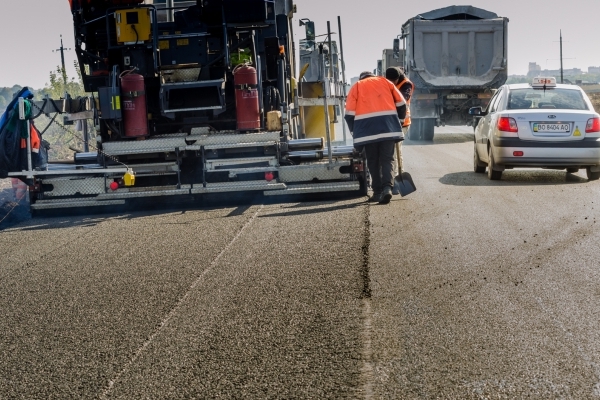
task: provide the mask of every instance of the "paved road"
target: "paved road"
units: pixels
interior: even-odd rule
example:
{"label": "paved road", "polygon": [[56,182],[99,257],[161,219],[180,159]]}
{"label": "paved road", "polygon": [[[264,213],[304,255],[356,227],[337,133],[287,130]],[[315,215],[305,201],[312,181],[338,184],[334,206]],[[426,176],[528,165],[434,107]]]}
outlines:
{"label": "paved road", "polygon": [[467,129],[449,131],[448,127],[431,143],[407,142],[404,147],[405,164],[419,190],[405,199],[395,198],[388,206],[367,206],[362,198],[323,202],[233,206],[216,209],[194,209],[29,219],[0,231],[0,398],[47,399],[329,398],[418,399],[592,399],[600,396],[600,238],[598,232],[600,182],[588,182],[582,174],[569,175],[562,171],[528,170],[505,171],[502,182],[492,182],[472,172],[472,136]]}

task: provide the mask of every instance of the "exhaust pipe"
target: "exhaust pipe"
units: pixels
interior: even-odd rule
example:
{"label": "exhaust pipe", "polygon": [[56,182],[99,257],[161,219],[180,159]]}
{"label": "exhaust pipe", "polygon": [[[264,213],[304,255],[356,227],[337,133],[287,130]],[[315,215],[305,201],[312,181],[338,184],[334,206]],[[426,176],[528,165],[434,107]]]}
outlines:
{"label": "exhaust pipe", "polygon": [[[314,150],[296,151],[292,151],[288,153],[288,157],[303,160],[318,160],[329,157],[328,149],[321,150]],[[355,150],[353,146],[340,146],[338,147],[332,147],[332,157],[345,157],[353,155]]]}
{"label": "exhaust pipe", "polygon": [[324,144],[323,138],[311,138],[307,139],[288,140],[288,147],[290,151],[297,150],[303,150],[322,149]]}

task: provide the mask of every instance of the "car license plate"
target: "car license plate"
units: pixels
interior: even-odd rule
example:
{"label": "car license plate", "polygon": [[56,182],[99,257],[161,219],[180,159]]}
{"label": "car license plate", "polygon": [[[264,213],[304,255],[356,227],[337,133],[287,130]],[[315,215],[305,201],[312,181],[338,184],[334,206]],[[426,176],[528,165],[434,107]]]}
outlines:
{"label": "car license plate", "polygon": [[451,94],[447,95],[447,99],[467,99],[469,95],[462,93],[458,94]]}
{"label": "car license plate", "polygon": [[562,123],[555,124],[547,123],[534,123],[533,128],[533,132],[548,133],[566,133],[570,132],[570,124]]}

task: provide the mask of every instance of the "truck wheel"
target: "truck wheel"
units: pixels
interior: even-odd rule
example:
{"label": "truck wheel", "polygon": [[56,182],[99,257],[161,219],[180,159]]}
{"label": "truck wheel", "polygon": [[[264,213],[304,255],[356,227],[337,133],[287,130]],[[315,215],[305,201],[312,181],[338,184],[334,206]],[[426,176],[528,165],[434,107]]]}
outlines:
{"label": "truck wheel", "polygon": [[493,158],[493,153],[491,147],[489,147],[488,150],[488,157],[489,161],[488,166],[488,178],[491,180],[500,180],[502,175],[502,171],[498,171],[494,170],[495,165],[496,166],[495,162]]}
{"label": "truck wheel", "polygon": [[423,140],[430,141],[432,141],[434,137],[435,121],[435,119],[423,119],[421,129]]}
{"label": "truck wheel", "polygon": [[419,119],[413,119],[409,128],[408,134],[408,138],[411,140],[421,140],[421,120]]}

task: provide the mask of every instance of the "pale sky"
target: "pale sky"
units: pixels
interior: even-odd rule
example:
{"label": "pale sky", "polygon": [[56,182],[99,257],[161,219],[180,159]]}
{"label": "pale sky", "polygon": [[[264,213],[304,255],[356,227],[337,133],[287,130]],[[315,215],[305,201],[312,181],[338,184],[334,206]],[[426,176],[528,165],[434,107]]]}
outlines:
{"label": "pale sky", "polygon": [[[528,62],[536,62],[544,69],[558,69],[560,65],[559,56],[559,32],[562,28],[564,68],[576,67],[586,71],[589,66],[600,66],[600,55],[597,29],[600,12],[600,0],[572,0],[559,4],[548,0],[475,0],[457,3],[440,0],[370,0],[366,1],[346,0],[295,0],[298,11],[295,17],[294,31],[296,40],[304,37],[304,28],[298,27],[297,18],[308,18],[315,21],[317,34],[327,33],[327,20],[331,21],[332,31],[337,32],[337,16],[341,17],[347,73],[347,80],[365,70],[373,70],[384,48],[392,48],[393,39],[400,33],[401,25],[408,19],[424,12],[451,5],[469,4],[493,12],[510,19],[509,26],[508,60],[509,74],[527,74]],[[60,64],[60,54],[52,51],[60,48],[60,37],[62,33],[65,47],[73,49],[72,19],[67,0],[0,0],[0,47],[3,55],[0,65],[0,87],[18,85],[40,89],[49,81],[49,72]],[[69,76],[75,76],[73,65],[75,58],[74,50],[66,51],[65,60]]]}

